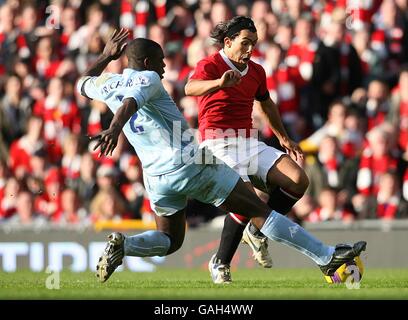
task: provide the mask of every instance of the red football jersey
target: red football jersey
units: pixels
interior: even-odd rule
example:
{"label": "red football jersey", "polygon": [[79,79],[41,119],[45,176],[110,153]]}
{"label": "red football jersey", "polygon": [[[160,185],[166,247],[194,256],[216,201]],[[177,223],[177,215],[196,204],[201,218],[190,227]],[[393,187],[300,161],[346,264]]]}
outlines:
{"label": "red football jersey", "polygon": [[[241,82],[236,86],[220,89],[206,95],[198,97],[199,109],[199,128],[202,140],[219,137],[219,135],[214,135],[214,129],[222,129],[225,133],[227,129],[234,129],[235,135],[239,134],[238,129],[244,129],[248,138],[252,124],[252,112],[254,100],[264,101],[270,96],[266,86],[266,77],[265,72],[262,66],[252,61],[249,61],[247,68],[241,72]],[[204,59],[199,62],[191,79],[209,80],[213,80],[221,78],[223,73],[231,69],[239,71],[225,55],[224,53],[220,51]]]}

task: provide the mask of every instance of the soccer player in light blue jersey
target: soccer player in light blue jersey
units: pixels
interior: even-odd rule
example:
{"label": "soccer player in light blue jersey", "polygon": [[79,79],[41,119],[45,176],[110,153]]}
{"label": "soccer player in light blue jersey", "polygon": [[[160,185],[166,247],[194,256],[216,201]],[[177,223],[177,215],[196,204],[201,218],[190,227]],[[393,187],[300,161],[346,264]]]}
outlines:
{"label": "soccer player in light blue jersey", "polygon": [[[107,104],[114,116],[109,128],[92,138],[98,142],[94,149],[100,148],[101,154],[111,155],[117,144],[119,136],[122,130],[140,158],[144,172],[144,181],[156,218],[157,229],[132,236],[126,236],[117,232],[112,233],[97,266],[97,276],[101,282],[105,282],[122,262],[124,256],[136,256],[140,257],[169,255],[179,249],[183,243],[185,232],[185,209],[188,197],[218,206],[230,212],[236,212],[250,218],[259,217],[257,227],[268,237],[292,247],[303,253],[315,261],[326,275],[330,275],[342,264],[350,261],[365,249],[366,243],[362,241],[352,245],[339,245],[335,247],[325,245],[301,227],[270,208],[245,186],[245,184],[233,170],[223,163],[216,162],[214,157],[205,150],[200,151],[185,120],[175,104],[161,83],[165,67],[163,49],[154,41],[140,38],[130,41],[127,45],[128,32],[122,29],[113,33],[99,58],[85,73],[78,82],[77,89],[83,96],[101,101]],[[129,66],[120,74],[102,73],[110,61],[118,59],[125,50]],[[217,283],[218,279],[212,279]]]}

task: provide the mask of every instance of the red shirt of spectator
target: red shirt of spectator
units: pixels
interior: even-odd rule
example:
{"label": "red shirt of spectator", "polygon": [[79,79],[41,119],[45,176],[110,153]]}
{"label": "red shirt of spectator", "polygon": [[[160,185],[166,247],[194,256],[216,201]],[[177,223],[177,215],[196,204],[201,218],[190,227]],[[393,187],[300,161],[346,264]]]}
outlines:
{"label": "red shirt of spectator", "polygon": [[62,80],[58,78],[53,78],[50,82],[48,89],[48,96],[44,99],[36,102],[33,109],[33,113],[43,119],[44,123],[44,139],[47,143],[49,156],[51,161],[54,162],[58,161],[62,157],[61,142],[62,144],[61,137],[62,138],[69,133],[80,133],[80,115],[79,110],[74,101],[62,97]]}
{"label": "red shirt of spectator", "polygon": [[374,14],[378,9],[381,4],[382,0],[359,1],[353,0],[347,0],[347,9],[350,14],[352,26],[353,30],[359,30],[362,28],[371,24],[371,21]]}
{"label": "red shirt of spectator", "polygon": [[277,70],[271,70],[271,73],[268,72],[267,77],[267,89],[269,90],[271,97],[274,102],[278,104],[280,111],[282,115],[282,118],[285,122],[286,118],[289,114],[298,113],[299,99],[295,83],[288,67],[282,64],[280,64]]}
{"label": "red shirt of spectator", "polygon": [[379,128],[376,128],[368,133],[369,142],[369,146],[364,149],[361,157],[357,179],[357,187],[360,193],[366,196],[372,195],[376,196],[379,189],[379,180],[382,174],[383,174],[390,170],[396,170],[397,166],[397,159],[390,155],[388,148],[388,135]]}
{"label": "red shirt of spectator", "polygon": [[374,158],[371,153],[365,150],[361,158],[357,184],[359,190],[362,194],[367,195],[371,194],[376,195],[378,191],[378,179],[381,174],[386,172],[390,169],[396,169],[397,165],[397,160],[389,155],[384,155],[378,158]]}
{"label": "red shirt of spectator", "polygon": [[353,214],[346,210],[342,207],[338,205],[337,193],[335,189],[329,188],[325,188],[320,191],[318,202],[319,203],[317,208],[310,213],[307,217],[307,221],[312,222],[318,222],[331,220],[350,221],[354,218]]}
{"label": "red shirt of spectator", "polygon": [[406,169],[405,173],[403,178],[402,191],[403,198],[407,201],[408,201],[408,169]]}
{"label": "red shirt of spectator", "polygon": [[46,61],[41,59],[37,57],[35,57],[34,62],[34,66],[36,71],[38,75],[45,78],[46,79],[50,79],[55,76],[60,65],[62,61],[60,60]]}
{"label": "red shirt of spectator", "polygon": [[[5,182],[0,180],[0,204],[4,196],[4,186]],[[1,214],[1,208],[0,210],[0,216]]]}
{"label": "red shirt of spectator", "polygon": [[399,143],[400,148],[405,151],[408,145],[408,101],[400,101],[399,114]]}
{"label": "red shirt of spectator", "polygon": [[40,150],[43,146],[43,141],[41,140],[43,121],[38,117],[33,116],[29,120],[27,126],[27,131],[26,135],[15,141],[11,144],[10,151],[9,162],[10,160],[10,168],[15,176],[19,170],[21,170],[27,173],[31,173],[31,167],[30,160],[35,151]]}
{"label": "red shirt of spectator", "polygon": [[62,212],[61,201],[61,186],[63,182],[61,174],[59,168],[50,168],[46,174],[46,177],[44,181],[46,192],[35,199],[35,204],[34,204],[36,211],[42,214],[47,217],[53,221],[57,221]]}
{"label": "red shirt of spectator", "polygon": [[63,156],[62,159],[61,163],[62,167],[62,174],[65,179],[73,179],[71,180],[78,179],[80,176],[80,170],[81,156],[78,154],[73,157],[71,157]]}
{"label": "red shirt of spectator", "polygon": [[23,170],[28,173],[31,172],[31,168],[30,163],[31,155],[35,150],[35,146],[31,145],[28,140],[24,136],[18,140],[13,142],[10,147],[10,170],[14,173],[18,170]]}
{"label": "red shirt of spectator", "polygon": [[377,211],[377,217],[383,219],[394,219],[396,215],[398,210],[399,198],[395,196],[388,201],[381,201],[381,199],[377,199],[378,203],[377,204],[376,213]]}
{"label": "red shirt of spectator", "polygon": [[[233,87],[223,88],[198,98],[199,108],[199,128],[202,139],[217,138],[212,134],[206,134],[205,131],[219,129],[225,130],[230,129],[234,129],[236,136],[238,129],[245,129],[248,137],[252,126],[252,112],[254,99],[263,99],[268,93],[266,86],[266,77],[264,69],[253,61],[249,61],[246,69],[241,72],[241,82]],[[210,56],[204,59],[199,62],[191,79],[212,80],[221,78],[224,73],[229,70],[238,70],[221,50],[221,51]]]}
{"label": "red shirt of spectator", "polygon": [[336,209],[335,211],[331,212],[330,212],[324,208],[319,207],[314,210],[308,215],[307,220],[309,222],[315,223],[325,221],[335,220],[336,221],[348,221],[353,219],[353,214],[348,211],[344,209]]}
{"label": "red shirt of spectator", "polygon": [[16,178],[12,177],[10,178],[9,178],[4,187],[3,195],[0,199],[0,218],[9,218],[14,215],[17,211],[17,196],[20,190],[20,186]]}
{"label": "red shirt of spectator", "polygon": [[399,208],[400,198],[401,198],[399,186],[399,180],[396,174],[392,173],[385,173],[380,177],[379,186],[379,190],[377,196],[377,203],[376,212],[378,218],[387,219],[394,219],[396,216]]}
{"label": "red shirt of spectator", "polygon": [[370,130],[377,126],[383,124],[386,118],[386,113],[385,108],[381,107],[380,108],[379,110],[371,111],[367,105],[367,129]]}
{"label": "red shirt of spectator", "polygon": [[301,87],[308,83],[312,76],[313,72],[313,64],[318,44],[316,40],[310,41],[307,45],[303,45],[298,42],[295,38],[288,50],[286,59],[286,63],[290,69],[291,74],[297,79],[297,84]]}
{"label": "red shirt of spectator", "polygon": [[36,50],[36,54],[32,61],[34,69],[39,76],[46,79],[50,79],[55,76],[60,65],[62,61],[55,53],[58,50],[54,46],[50,37],[42,37],[38,42]]}
{"label": "red shirt of spectator", "polygon": [[366,114],[367,120],[368,130],[370,130],[377,126],[381,125],[385,120],[390,107],[389,106],[389,93],[387,85],[383,82],[378,80],[374,80],[369,83],[367,93],[368,99],[366,103]]}
{"label": "red shirt of spectator", "polygon": [[74,101],[64,99],[57,104],[55,104],[50,100],[46,98],[46,99],[37,102],[34,106],[33,113],[38,116],[42,117],[44,121],[44,137],[46,141],[51,141],[57,138],[59,130],[69,129],[70,132],[75,133],[80,133],[80,117],[79,110],[77,106]]}

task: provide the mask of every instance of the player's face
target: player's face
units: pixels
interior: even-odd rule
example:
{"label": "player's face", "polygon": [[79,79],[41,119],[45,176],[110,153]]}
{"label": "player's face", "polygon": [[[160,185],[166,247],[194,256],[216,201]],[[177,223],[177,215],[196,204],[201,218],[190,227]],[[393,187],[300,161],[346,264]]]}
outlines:
{"label": "player's face", "polygon": [[247,65],[251,57],[254,48],[258,39],[256,32],[252,32],[248,30],[241,30],[239,36],[238,36],[232,40],[228,39],[225,43],[226,48],[228,52],[227,54],[230,59],[234,62],[240,65]]}
{"label": "player's face", "polygon": [[163,79],[164,69],[164,68],[166,65],[164,61],[164,54],[162,50],[160,50],[162,49],[158,50],[149,58],[149,62],[148,69],[149,70],[157,72],[161,79]]}

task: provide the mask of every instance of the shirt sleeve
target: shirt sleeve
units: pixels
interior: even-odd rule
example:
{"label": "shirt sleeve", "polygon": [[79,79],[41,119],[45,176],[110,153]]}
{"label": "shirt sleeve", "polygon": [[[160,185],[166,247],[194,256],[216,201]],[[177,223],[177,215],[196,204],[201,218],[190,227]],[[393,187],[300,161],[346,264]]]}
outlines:
{"label": "shirt sleeve", "polygon": [[91,99],[102,100],[103,102],[103,98],[100,89],[110,78],[115,75],[109,73],[103,73],[103,74],[97,77],[93,76],[85,76],[80,78],[77,84],[77,91],[83,96]]}
{"label": "shirt sleeve", "polygon": [[270,97],[269,92],[267,88],[266,81],[266,75],[265,71],[261,66],[258,70],[258,72],[260,79],[260,84],[257,91],[255,98],[256,100],[261,102],[266,100]]}
{"label": "shirt sleeve", "polygon": [[150,71],[146,71],[148,72],[143,72],[138,74],[134,77],[133,81],[137,81],[138,85],[128,89],[124,92],[123,99],[132,98],[136,101],[138,108],[143,106],[152,99],[157,96],[162,86],[161,80],[159,76],[156,72]]}
{"label": "shirt sleeve", "polygon": [[199,62],[196,67],[194,72],[190,78],[190,79],[205,80],[211,80],[218,79],[219,77],[216,66],[215,66],[214,62],[213,62],[206,59],[199,61]]}
{"label": "shirt sleeve", "polygon": [[85,83],[95,77],[87,76],[83,76],[85,77],[82,77],[78,80],[76,88],[78,93],[79,93],[83,96],[88,98],[92,98],[90,96],[86,94],[85,89]]}

